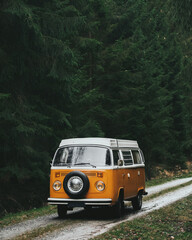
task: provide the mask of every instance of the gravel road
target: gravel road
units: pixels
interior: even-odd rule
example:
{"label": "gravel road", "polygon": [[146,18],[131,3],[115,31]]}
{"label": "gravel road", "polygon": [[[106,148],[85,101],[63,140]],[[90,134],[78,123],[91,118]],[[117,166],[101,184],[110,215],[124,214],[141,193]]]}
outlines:
{"label": "gravel road", "polygon": [[[57,224],[63,221],[64,225],[63,230],[57,230],[42,237],[36,239],[57,240],[73,240],[77,239],[77,235],[79,240],[81,239],[85,240],[108,231],[111,228],[122,222],[131,220],[138,217],[142,216],[150,212],[166,206],[176,201],[188,196],[192,193],[192,184],[187,186],[152,199],[145,202],[144,200],[142,210],[138,212],[133,212],[132,208],[126,207],[124,216],[121,219],[115,220],[108,214],[108,210],[102,209],[93,209],[89,212],[82,209],[78,209],[69,212],[66,219],[62,220],[58,219],[57,214],[45,215],[41,217],[36,218],[32,220],[28,220],[21,223],[6,227],[0,229],[0,239],[13,239],[18,236],[36,229],[52,224]],[[182,179],[179,179],[163,184],[157,186],[151,187],[147,189],[149,195],[153,194],[172,187],[188,182],[192,180],[192,178],[186,178]],[[70,225],[66,224],[70,221]]]}

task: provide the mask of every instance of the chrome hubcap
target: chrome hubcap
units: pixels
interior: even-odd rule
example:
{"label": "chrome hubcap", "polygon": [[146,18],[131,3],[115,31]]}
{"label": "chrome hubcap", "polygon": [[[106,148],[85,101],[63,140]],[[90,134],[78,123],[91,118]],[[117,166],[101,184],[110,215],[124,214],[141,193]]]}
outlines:
{"label": "chrome hubcap", "polygon": [[69,190],[73,193],[77,193],[81,191],[83,187],[83,182],[81,178],[77,176],[72,176],[74,177],[71,177],[68,181],[67,185]]}

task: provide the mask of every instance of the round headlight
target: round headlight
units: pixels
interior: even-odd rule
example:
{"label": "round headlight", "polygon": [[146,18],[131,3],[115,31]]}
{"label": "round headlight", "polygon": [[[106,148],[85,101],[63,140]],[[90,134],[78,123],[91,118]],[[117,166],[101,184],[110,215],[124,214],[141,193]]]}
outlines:
{"label": "round headlight", "polygon": [[53,185],[53,189],[56,191],[59,191],[61,188],[61,182],[59,181],[55,181]]}
{"label": "round headlight", "polygon": [[105,189],[105,185],[104,182],[100,181],[99,180],[96,184],[96,187],[98,191],[103,191]]}
{"label": "round headlight", "polygon": [[67,186],[70,192],[75,193],[77,193],[81,191],[83,187],[83,180],[78,176],[74,176],[70,178],[69,179],[67,183]]}

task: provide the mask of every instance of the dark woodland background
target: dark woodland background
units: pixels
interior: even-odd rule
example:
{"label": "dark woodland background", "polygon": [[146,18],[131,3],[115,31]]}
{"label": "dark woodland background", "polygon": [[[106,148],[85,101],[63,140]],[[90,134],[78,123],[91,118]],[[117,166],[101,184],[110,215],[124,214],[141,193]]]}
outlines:
{"label": "dark woodland background", "polygon": [[185,162],[191,160],[192,146],[192,18],[192,0],[80,0],[0,0],[0,7],[0,214],[41,206],[45,203],[48,196],[49,182],[49,163],[61,139],[76,137],[105,137],[137,140],[145,155],[147,178],[151,178],[153,174],[153,167],[160,164],[172,168],[178,166],[185,167]]}

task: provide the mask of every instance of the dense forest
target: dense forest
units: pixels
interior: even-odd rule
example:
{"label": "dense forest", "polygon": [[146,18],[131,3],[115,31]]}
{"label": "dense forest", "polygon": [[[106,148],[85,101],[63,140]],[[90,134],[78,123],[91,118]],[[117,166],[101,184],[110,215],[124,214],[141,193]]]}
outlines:
{"label": "dense forest", "polygon": [[0,213],[41,206],[45,202],[48,195],[49,183],[49,163],[61,139],[75,137],[106,137],[137,140],[145,155],[147,168],[147,177],[151,178],[153,166],[163,164],[173,167],[177,165],[184,167],[186,160],[191,160],[192,142],[192,5],[192,0],[171,0],[165,1],[155,0],[8,0],[1,0],[0,5],[0,185]]}

